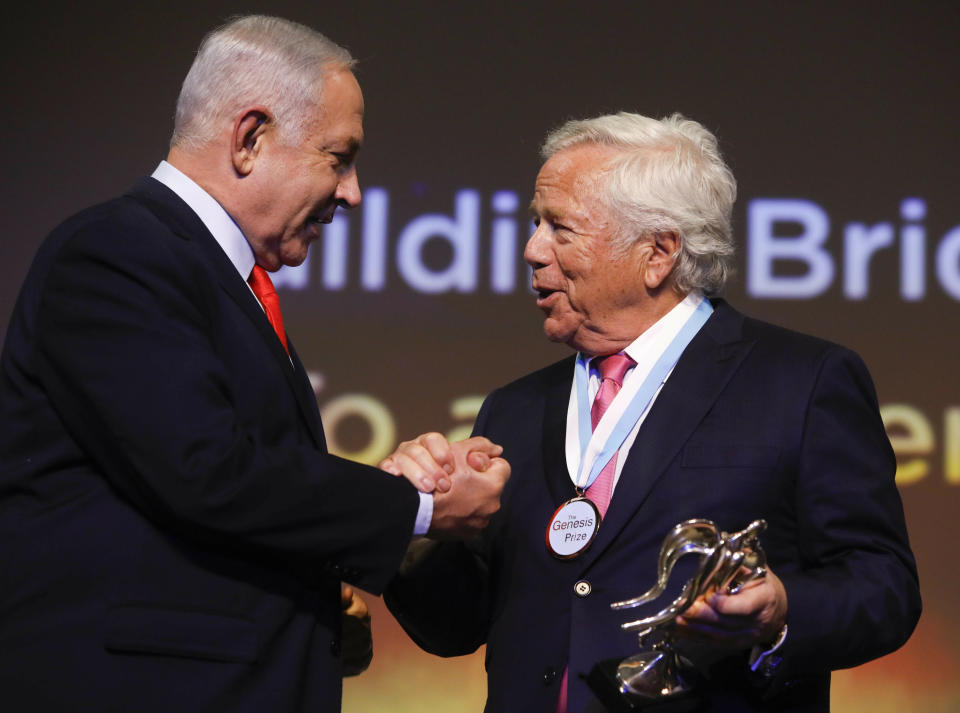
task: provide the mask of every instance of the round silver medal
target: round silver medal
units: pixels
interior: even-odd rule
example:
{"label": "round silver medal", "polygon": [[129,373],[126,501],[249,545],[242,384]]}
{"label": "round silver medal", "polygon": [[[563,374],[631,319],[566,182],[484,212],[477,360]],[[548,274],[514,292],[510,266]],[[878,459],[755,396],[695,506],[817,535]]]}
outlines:
{"label": "round silver medal", "polygon": [[584,497],[576,497],[562,504],[555,512],[549,523],[546,533],[546,545],[551,554],[560,559],[571,559],[577,557],[589,547],[596,535],[601,519],[598,509],[592,501]]}

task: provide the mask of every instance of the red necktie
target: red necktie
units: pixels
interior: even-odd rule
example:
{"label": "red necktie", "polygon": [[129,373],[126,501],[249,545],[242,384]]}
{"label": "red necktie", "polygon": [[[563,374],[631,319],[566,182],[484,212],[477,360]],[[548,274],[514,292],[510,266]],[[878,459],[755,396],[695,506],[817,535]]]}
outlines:
{"label": "red necktie", "polygon": [[[594,429],[622,387],[623,379],[628,369],[637,363],[623,352],[613,355],[595,360],[601,375],[601,384],[591,408],[591,421]],[[596,504],[603,518],[605,515],[610,501],[618,454],[614,454],[595,480],[586,490],[586,496]],[[569,668],[564,670],[556,713],[567,713],[567,705]]]}
{"label": "red necktie", "polygon": [[[622,387],[623,379],[628,369],[637,363],[623,352],[596,360],[602,381],[591,409],[592,425],[594,429]],[[618,455],[614,455],[586,491],[586,496],[596,504],[602,517],[606,514],[611,497]]]}
{"label": "red necktie", "polygon": [[268,319],[285,350],[289,353],[278,297],[268,274],[263,268],[255,264],[248,280],[255,295],[263,307]]}

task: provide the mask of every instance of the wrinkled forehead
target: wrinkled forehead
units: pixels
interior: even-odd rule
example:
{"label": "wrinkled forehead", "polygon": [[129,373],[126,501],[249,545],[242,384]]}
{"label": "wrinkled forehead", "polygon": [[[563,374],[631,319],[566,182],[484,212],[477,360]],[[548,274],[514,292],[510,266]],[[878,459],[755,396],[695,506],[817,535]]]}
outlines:
{"label": "wrinkled forehead", "polygon": [[584,143],[558,151],[545,162],[538,173],[535,189],[536,195],[545,199],[551,196],[560,196],[584,200],[595,196],[598,189],[612,162],[620,153],[613,147]]}

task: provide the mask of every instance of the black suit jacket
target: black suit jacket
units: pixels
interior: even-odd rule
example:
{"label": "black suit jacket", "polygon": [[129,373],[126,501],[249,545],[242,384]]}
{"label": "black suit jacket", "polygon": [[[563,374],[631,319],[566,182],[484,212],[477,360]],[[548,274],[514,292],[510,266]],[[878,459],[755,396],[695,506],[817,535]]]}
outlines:
{"label": "black suit jacket", "polygon": [[417,491],[404,480],[328,454],[313,394],[300,361],[291,348],[292,364],[247,285],[195,214],[169,188],[147,178],[126,196],[79,214],[56,229],[38,251],[9,325],[0,376],[0,700],[7,711],[337,711],[341,684],[339,580],[343,579],[377,592],[394,572],[410,539],[418,503]]}
{"label": "black suit jacket", "polygon": [[731,533],[760,517],[770,524],[760,543],[787,590],[789,634],[774,681],[754,680],[748,673],[745,650],[709,664],[710,711],[779,710],[826,711],[829,704],[829,670],[858,664],[902,645],[914,627],[920,607],[915,565],[908,544],[901,503],[894,482],[895,461],[881,421],[871,381],[861,361],[847,349],[745,318],[720,300],[711,318],[688,346],[652,408],[629,453],[606,516],[590,549],[577,559],[561,562],[547,552],[543,537],[554,509],[574,495],[564,456],[566,413],[573,371],[572,357],[491,393],[480,412],[475,431],[503,445],[513,469],[500,511],[482,538],[470,546],[443,543],[412,559],[388,588],[385,600],[418,644],[440,655],[463,654],[487,643],[488,711],[554,712],[563,669],[569,665],[569,711],[578,713],[600,709],[583,678],[596,662],[638,652],[636,635],[620,631],[620,623],[660,610],[677,595],[676,587],[646,609],[613,613],[608,604],[641,594],[656,581],[656,560],[663,538],[676,523],[689,518],[709,518]]}

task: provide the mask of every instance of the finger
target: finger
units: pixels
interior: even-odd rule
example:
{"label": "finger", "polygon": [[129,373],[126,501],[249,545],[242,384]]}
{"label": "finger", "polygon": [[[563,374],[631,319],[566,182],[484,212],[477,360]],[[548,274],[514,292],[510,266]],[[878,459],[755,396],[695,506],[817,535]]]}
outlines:
{"label": "finger", "polygon": [[716,593],[711,596],[709,601],[710,607],[721,614],[740,617],[752,616],[768,607],[774,605],[775,595],[773,588],[760,581],[757,586],[747,587],[736,594],[730,594]]}
{"label": "finger", "polygon": [[[416,484],[421,481],[424,485],[430,488],[424,492],[431,492],[439,479],[445,479],[450,471],[436,459],[449,457],[449,445],[441,434],[424,434],[414,441],[402,443],[391,457],[397,464],[402,472]],[[447,456],[442,455],[446,449]]]}
{"label": "finger", "polygon": [[449,474],[453,472],[454,468],[454,459],[450,444],[442,434],[435,432],[420,435],[416,440],[429,454],[437,466]]}
{"label": "finger", "polygon": [[341,582],[341,601],[342,609],[346,610],[350,605],[354,595],[354,592],[351,586],[345,583]]}
{"label": "finger", "polygon": [[475,436],[460,442],[469,451],[478,451],[484,453],[492,458],[503,454],[503,448],[499,445],[482,436]]}
{"label": "finger", "polygon": [[508,461],[502,458],[497,457],[491,459],[489,464],[485,472],[500,479],[503,485],[505,484],[511,475],[511,467]]}
{"label": "finger", "polygon": [[390,473],[395,476],[399,476],[403,473],[393,460],[392,457],[387,457],[381,461],[378,465],[380,469]]}
{"label": "finger", "polygon": [[688,617],[684,615],[678,625],[693,631],[714,634],[740,634],[754,629],[754,622],[752,618],[730,617],[717,615],[711,616]]}
{"label": "finger", "polygon": [[397,453],[392,457],[402,475],[408,479],[413,485],[423,492],[428,493],[433,492],[436,486],[436,480],[445,474],[434,465],[425,467],[408,453]]}
{"label": "finger", "polygon": [[449,491],[451,485],[447,476],[454,471],[454,458],[448,441],[442,434],[435,432],[420,435],[416,440],[422,450],[418,450],[413,453],[419,464],[431,473],[428,477],[435,483],[436,490],[443,492]]}
{"label": "finger", "polygon": [[349,616],[358,619],[366,619],[369,615],[369,610],[366,604],[362,598],[356,595],[355,595],[351,604],[343,613]]}
{"label": "finger", "polygon": [[491,460],[484,452],[478,451],[472,451],[467,454],[467,464],[476,471],[482,472],[486,471],[490,464]]}
{"label": "finger", "polygon": [[709,601],[699,598],[682,615],[683,624],[694,630],[713,631],[739,631],[752,623],[752,618],[748,617],[726,614],[719,611],[712,606]]}
{"label": "finger", "polygon": [[762,585],[764,580],[763,575],[752,578],[748,577],[755,576],[748,572],[744,575],[741,575],[728,585],[728,590],[721,593],[728,594],[737,594],[753,587]]}
{"label": "finger", "polygon": [[363,619],[369,615],[369,610],[366,603],[360,595],[354,591],[352,591],[351,599],[348,606],[343,609],[345,615],[361,619]]}

